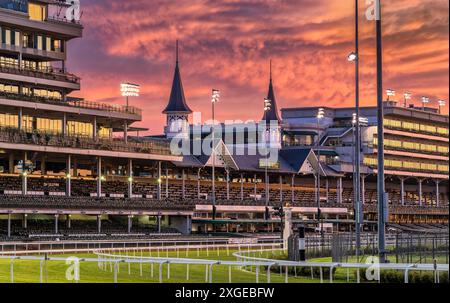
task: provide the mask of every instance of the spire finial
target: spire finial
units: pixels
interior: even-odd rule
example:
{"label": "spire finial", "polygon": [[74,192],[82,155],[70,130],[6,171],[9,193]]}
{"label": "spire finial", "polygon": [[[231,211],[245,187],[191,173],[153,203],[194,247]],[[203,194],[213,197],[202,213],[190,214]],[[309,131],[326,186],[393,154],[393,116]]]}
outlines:
{"label": "spire finial", "polygon": [[179,58],[179,42],[177,38],[176,43],[176,63],[178,66]]}
{"label": "spire finial", "polygon": [[272,81],[272,59],[270,59],[270,81]]}

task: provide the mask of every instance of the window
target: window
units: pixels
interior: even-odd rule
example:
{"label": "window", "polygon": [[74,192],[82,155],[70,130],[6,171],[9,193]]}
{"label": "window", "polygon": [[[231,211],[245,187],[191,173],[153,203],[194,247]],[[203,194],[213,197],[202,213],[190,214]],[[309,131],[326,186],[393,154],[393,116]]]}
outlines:
{"label": "window", "polygon": [[57,134],[61,133],[62,129],[62,121],[57,119],[53,119],[37,118],[37,129],[44,132],[49,133]]}
{"label": "window", "polygon": [[35,3],[29,3],[28,7],[29,15],[29,16],[31,20],[40,21],[44,21],[46,17],[46,9],[44,5],[40,5]]}
{"label": "window", "polygon": [[38,35],[37,38],[37,49],[39,50],[43,50],[43,37],[40,35]]}
{"label": "window", "polygon": [[7,113],[0,113],[0,127],[12,127],[17,128],[18,126],[18,116],[16,115],[11,114]]}
{"label": "window", "polygon": [[92,123],[88,123],[73,121],[68,121],[67,124],[68,135],[71,136],[81,136],[93,138],[93,125]]}

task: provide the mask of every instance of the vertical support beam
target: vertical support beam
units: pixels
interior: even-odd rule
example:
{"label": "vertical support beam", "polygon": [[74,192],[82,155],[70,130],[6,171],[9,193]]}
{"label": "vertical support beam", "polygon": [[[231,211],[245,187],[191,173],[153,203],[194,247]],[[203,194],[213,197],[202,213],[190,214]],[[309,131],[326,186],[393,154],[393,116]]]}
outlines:
{"label": "vertical support beam", "polygon": [[186,170],[182,169],[182,199],[185,199],[185,171]]}
{"label": "vertical support beam", "polygon": [[54,221],[55,227],[54,225],[55,229],[55,234],[58,234],[58,229],[59,225],[58,227],[59,219],[59,215],[57,214],[55,214],[55,223]]}
{"label": "vertical support beam", "polygon": [[279,177],[279,184],[280,188],[279,186],[280,194],[280,202],[283,202],[283,178],[281,174]]}
{"label": "vertical support beam", "polygon": [[10,238],[11,236],[11,213],[8,213],[7,226],[7,237]]}
{"label": "vertical support beam", "polygon": [[132,215],[128,215],[128,224],[127,231],[129,235],[131,233],[132,225],[132,220],[133,216]]}
{"label": "vertical support beam", "polygon": [[158,215],[157,218],[157,223],[158,233],[161,233],[161,215]]}
{"label": "vertical support beam", "polygon": [[439,185],[440,181],[437,179],[435,180],[436,186],[436,207],[440,207],[440,196],[439,198],[440,192]]}
{"label": "vertical support beam", "polygon": [[199,168],[197,174],[197,198],[200,199],[200,178],[201,178],[200,176],[201,168]]}
{"label": "vertical support beam", "polygon": [[240,179],[240,198],[242,202],[244,199],[244,180],[243,175],[241,172]]}
{"label": "vertical support beam", "polygon": [[329,203],[329,181],[328,176],[325,180],[326,194],[326,202]]}
{"label": "vertical support beam", "polygon": [[97,157],[97,197],[100,198],[102,197],[102,159],[101,157]]}
{"label": "vertical support beam", "polygon": [[46,175],[46,156],[44,153],[41,157],[41,163],[40,167],[41,175],[42,176]]}
{"label": "vertical support beam", "polygon": [[22,227],[25,229],[27,229],[27,219],[28,215],[26,214],[24,214],[23,217],[23,222]]}
{"label": "vertical support beam", "polygon": [[124,124],[124,140],[126,144],[128,141],[128,123],[125,119]]}
{"label": "vertical support beam", "polygon": [[422,206],[423,203],[422,202],[423,199],[422,194],[423,194],[422,189],[422,185],[423,179],[418,179],[418,186],[419,184],[418,188],[419,194],[418,192],[419,196],[419,206]]}
{"label": "vertical support beam", "polygon": [[66,217],[66,225],[68,229],[71,229],[71,216],[69,213]]}
{"label": "vertical support beam", "polygon": [[61,132],[63,136],[66,136],[67,134],[67,115],[64,111],[63,115],[62,124]]}
{"label": "vertical support beam", "polygon": [[28,191],[27,182],[27,177],[28,173],[25,168],[25,165],[27,161],[27,153],[25,150],[24,154],[22,170],[22,195],[27,195],[27,189]]}
{"label": "vertical support beam", "polygon": [[342,177],[338,177],[337,184],[337,200],[338,204],[342,204],[343,200],[342,202]]}
{"label": "vertical support beam", "polygon": [[255,173],[254,175],[254,198],[255,202],[257,199],[256,194],[257,196],[257,177]]}
{"label": "vertical support beam", "polygon": [[133,163],[132,159],[129,159],[128,162],[128,198],[132,198],[133,196]]}
{"label": "vertical support beam", "polygon": [[292,206],[295,200],[295,188],[294,190],[295,182],[295,174],[292,174],[291,185],[291,200]]}
{"label": "vertical support beam", "polygon": [[71,196],[71,159],[71,154],[67,155],[66,164],[66,196],[69,197]]}
{"label": "vertical support beam", "polygon": [[361,175],[361,202],[362,200],[361,204],[364,205],[365,203],[365,180],[366,176],[365,175]]}
{"label": "vertical support beam", "polygon": [[20,107],[18,113],[18,128],[20,131],[23,130],[23,111],[22,107]]}
{"label": "vertical support beam", "polygon": [[405,188],[404,184],[405,178],[400,178],[401,192],[401,205],[404,206],[405,204]]}
{"label": "vertical support beam", "polygon": [[230,200],[230,188],[229,179],[230,179],[229,175],[229,171],[230,170],[226,169],[226,192],[227,200]]}
{"label": "vertical support beam", "polygon": [[93,125],[93,138],[96,142],[98,140],[98,136],[97,123],[97,118],[96,116],[92,117],[94,118]]}
{"label": "vertical support beam", "polygon": [[167,164],[166,163],[165,176],[165,194],[166,200],[169,196],[169,178],[168,178],[169,176]]}
{"label": "vertical support beam", "polygon": [[101,215],[97,215],[97,229],[99,235],[101,232]]}
{"label": "vertical support beam", "polygon": [[161,161],[159,161],[158,164],[158,171],[157,188],[157,199],[160,200],[161,200],[162,195],[161,194],[162,189],[161,188],[161,182],[162,184],[161,175]]}
{"label": "vertical support beam", "polygon": [[11,152],[9,155],[9,174],[14,174],[14,154]]}

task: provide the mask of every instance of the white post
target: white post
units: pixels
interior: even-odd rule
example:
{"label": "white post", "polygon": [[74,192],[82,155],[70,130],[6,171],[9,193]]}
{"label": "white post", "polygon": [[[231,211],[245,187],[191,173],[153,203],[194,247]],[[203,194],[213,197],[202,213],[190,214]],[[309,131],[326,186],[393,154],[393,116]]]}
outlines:
{"label": "white post", "polygon": [[59,215],[57,214],[55,214],[55,234],[58,234],[58,227]]}
{"label": "white post", "polygon": [[185,199],[185,171],[186,170],[182,169],[182,198]]}
{"label": "white post", "polygon": [[100,198],[102,197],[102,158],[98,156],[97,161],[97,197]]}
{"label": "white post", "polygon": [[419,206],[422,206],[422,185],[423,179],[418,179],[419,191]]}
{"label": "white post", "polygon": [[227,200],[231,199],[230,198],[230,191],[229,176],[229,171],[230,170],[226,169],[226,190]]}
{"label": "white post", "polygon": [[129,177],[128,184],[128,198],[132,198],[133,196],[133,164],[132,159],[129,159],[128,162],[128,179]]}
{"label": "white post", "polygon": [[440,196],[439,198],[440,192],[439,185],[440,181],[439,180],[435,180],[436,186],[436,207],[440,207]]}
{"label": "white post", "polygon": [[71,161],[71,157],[70,153],[67,157],[66,168],[66,196],[69,197],[71,196]]}
{"label": "white post", "polygon": [[361,175],[361,198],[362,204],[365,204],[365,175]]}
{"label": "white post", "polygon": [[405,204],[405,190],[404,183],[405,179],[404,178],[400,178],[401,192],[401,205],[404,206]]}
{"label": "white post", "polygon": [[169,184],[168,173],[168,169],[166,166],[165,173],[165,194],[166,200],[169,196],[169,189],[168,191]]}
{"label": "white post", "polygon": [[244,191],[243,187],[244,183],[243,174],[241,174],[240,177],[240,186],[241,184],[240,191],[240,197],[241,201],[244,200]]}

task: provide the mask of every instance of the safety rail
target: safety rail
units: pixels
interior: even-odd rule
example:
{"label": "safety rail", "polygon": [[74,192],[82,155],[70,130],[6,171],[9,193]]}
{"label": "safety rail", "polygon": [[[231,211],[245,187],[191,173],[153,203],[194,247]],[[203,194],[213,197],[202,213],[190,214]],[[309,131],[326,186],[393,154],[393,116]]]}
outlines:
{"label": "safety rail", "polygon": [[72,74],[65,72],[64,70],[51,68],[47,69],[36,69],[25,67],[20,67],[19,64],[3,63],[3,61],[0,65],[0,72],[4,73],[20,75],[46,79],[51,80],[61,81],[65,81],[77,84],[81,83],[80,82],[80,78]]}

